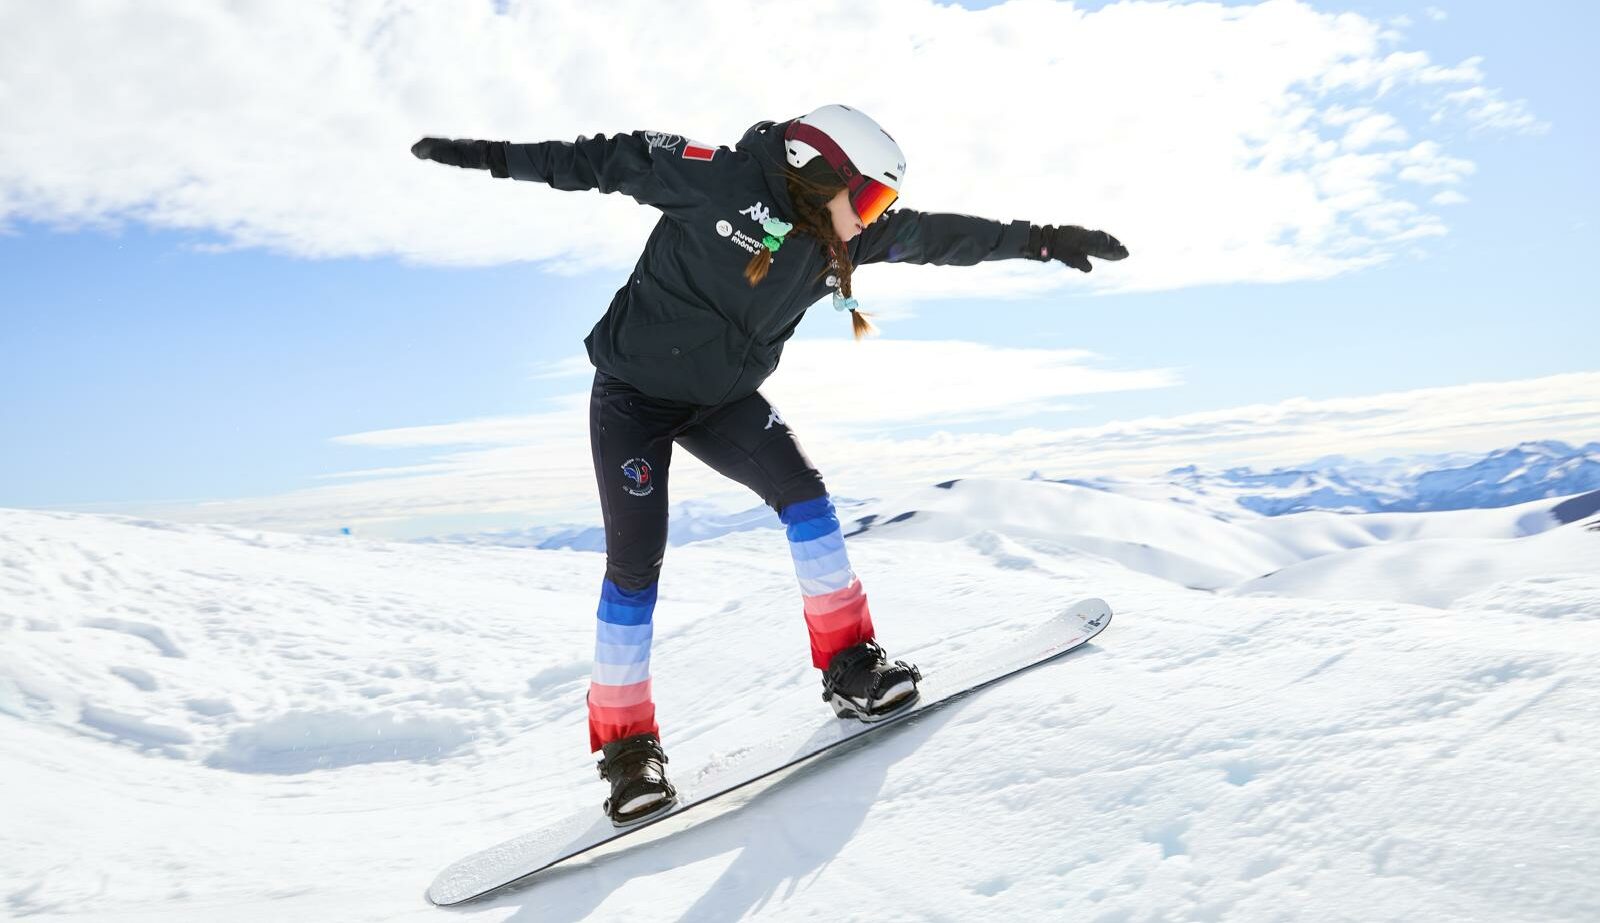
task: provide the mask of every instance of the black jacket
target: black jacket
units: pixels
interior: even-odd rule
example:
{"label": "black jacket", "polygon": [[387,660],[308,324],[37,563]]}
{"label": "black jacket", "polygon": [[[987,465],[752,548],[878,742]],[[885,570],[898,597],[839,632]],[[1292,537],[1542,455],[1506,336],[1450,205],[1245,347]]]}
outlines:
{"label": "black jacket", "polygon": [[[793,208],[784,180],[783,123],[761,122],[751,127],[733,150],[704,146],[675,135],[642,131],[610,137],[505,145],[507,169],[513,178],[546,183],[557,189],[619,191],[663,211],[632,274],[584,342],[594,366],[654,397],[704,405],[733,401],[755,392],[777,366],[782,349],[808,307],[829,293],[823,245],[807,236],[792,233],[784,240],[764,281],[752,288],[743,270],[763,238],[762,220],[768,216],[792,222]],[[924,213],[903,208],[887,212],[848,244],[854,265],[885,261],[968,266],[987,260],[1024,257],[1030,225],[1024,221],[1004,223],[964,215]]]}

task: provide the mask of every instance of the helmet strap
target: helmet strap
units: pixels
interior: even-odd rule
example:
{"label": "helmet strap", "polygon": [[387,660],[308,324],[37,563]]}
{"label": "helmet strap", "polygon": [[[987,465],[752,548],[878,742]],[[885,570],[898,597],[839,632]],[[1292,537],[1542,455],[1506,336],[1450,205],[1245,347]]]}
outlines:
{"label": "helmet strap", "polygon": [[817,150],[824,159],[845,181],[852,192],[864,181],[860,172],[846,154],[828,134],[813,126],[796,120],[791,122],[785,133],[786,140],[795,140],[807,144]]}

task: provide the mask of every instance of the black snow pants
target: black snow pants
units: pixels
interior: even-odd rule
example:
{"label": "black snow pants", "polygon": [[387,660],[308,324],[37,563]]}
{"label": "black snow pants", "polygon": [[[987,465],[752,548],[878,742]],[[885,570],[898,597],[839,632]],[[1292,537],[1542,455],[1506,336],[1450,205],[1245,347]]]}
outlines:
{"label": "black snow pants", "polygon": [[668,537],[668,476],[673,444],[677,443],[712,469],[750,488],[776,511],[798,502],[826,496],[824,482],[779,414],[759,392],[726,404],[707,406],[650,398],[620,379],[597,370],[590,399],[590,439],[606,535],[606,577],[623,589],[637,591],[657,582]]}

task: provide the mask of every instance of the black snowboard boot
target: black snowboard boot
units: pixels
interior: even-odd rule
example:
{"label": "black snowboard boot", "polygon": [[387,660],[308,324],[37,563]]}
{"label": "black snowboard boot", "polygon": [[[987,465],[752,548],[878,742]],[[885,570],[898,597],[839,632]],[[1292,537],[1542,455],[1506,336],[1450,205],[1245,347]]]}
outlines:
{"label": "black snowboard boot", "polygon": [[605,801],[603,808],[615,826],[624,827],[640,822],[668,809],[676,803],[677,793],[665,777],[664,766],[668,761],[657,736],[652,733],[644,733],[605,744],[602,749],[603,758],[597,764],[601,778],[611,782],[611,797]]}
{"label": "black snowboard boot", "polygon": [[874,640],[861,642],[834,655],[823,675],[823,700],[830,703],[839,718],[853,717],[865,722],[874,722],[915,703],[919,696],[917,685],[921,679],[920,670],[904,661],[886,662],[884,651]]}

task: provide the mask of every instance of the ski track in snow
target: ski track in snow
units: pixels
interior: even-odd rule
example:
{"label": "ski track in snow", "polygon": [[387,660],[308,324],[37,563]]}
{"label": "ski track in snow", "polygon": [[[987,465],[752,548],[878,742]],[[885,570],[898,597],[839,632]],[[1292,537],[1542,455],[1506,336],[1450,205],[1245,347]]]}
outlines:
{"label": "ski track in snow", "polygon": [[[1035,514],[1060,496],[958,484],[943,510],[850,538],[850,552],[889,652],[933,665],[1091,594],[1118,609],[1113,627],[1085,650],[888,730],[877,739],[739,796],[686,829],[550,871],[535,885],[466,910],[488,920],[660,919],[1081,920],[1572,920],[1600,918],[1600,788],[1600,553],[1600,533],[1578,524],[1512,541],[1485,535],[1469,554],[1491,554],[1478,585],[1437,607],[1381,598],[1427,566],[1403,554],[1443,540],[1420,529],[1409,541],[1334,553],[1385,557],[1350,596],[1320,599],[1187,589],[1184,578],[1230,572],[1287,547],[1329,545],[1327,521],[1294,537],[1288,518],[1236,541],[1219,532],[1179,563],[1167,538],[1212,528],[1185,517],[1168,533],[1150,508],[1143,543],[1074,521],[1052,535]],[[428,907],[422,888],[449,861],[605,797],[586,746],[584,701],[602,557],[584,552],[372,542],[74,514],[0,511],[0,916],[32,920],[442,920],[457,912]],[[663,578],[653,661],[657,700],[672,770],[682,773],[780,727],[831,720],[810,667],[797,591],[781,532],[758,529],[671,548]],[[1326,574],[1272,588],[1331,593]],[[1529,547],[1563,563],[1545,574],[1523,559]]]}

